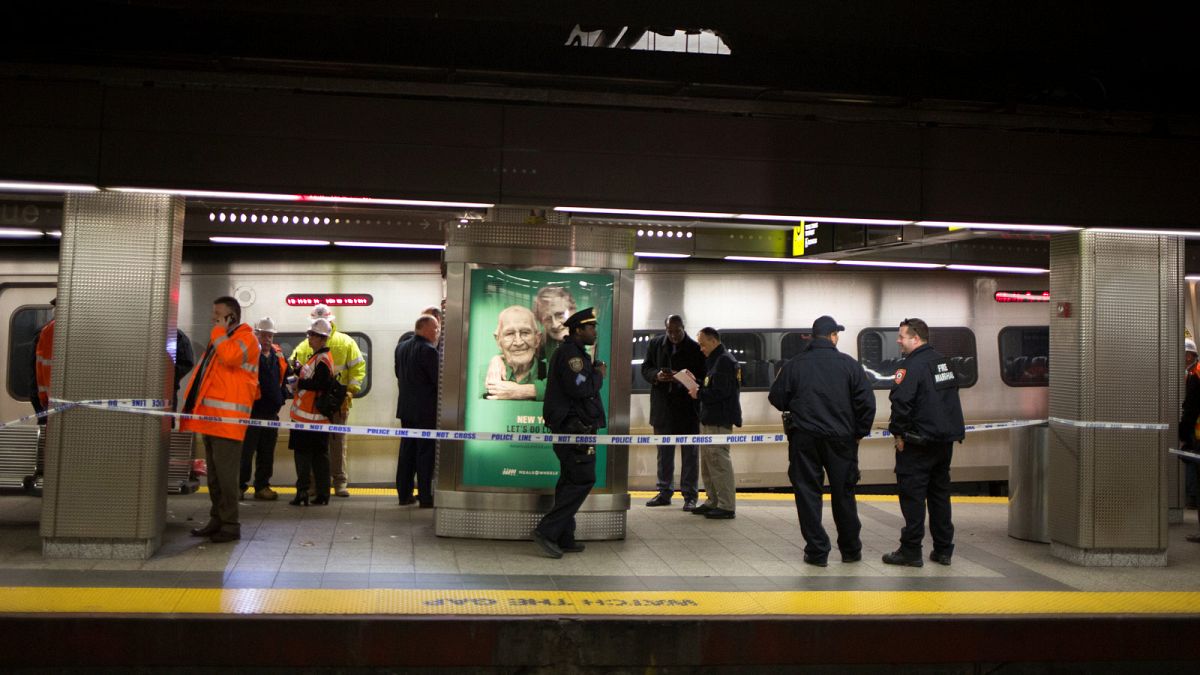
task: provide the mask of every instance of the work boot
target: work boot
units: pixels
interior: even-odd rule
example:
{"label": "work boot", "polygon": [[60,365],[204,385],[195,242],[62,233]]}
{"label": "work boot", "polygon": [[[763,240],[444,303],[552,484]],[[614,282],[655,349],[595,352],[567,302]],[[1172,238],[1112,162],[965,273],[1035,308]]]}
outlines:
{"label": "work boot", "polygon": [[261,489],[256,489],[254,496],[255,500],[270,501],[274,501],[278,499],[278,494],[268,486]]}
{"label": "work boot", "polygon": [[918,554],[916,558],[911,558],[905,555],[899,549],[893,552],[882,555],[882,562],[891,565],[917,567],[923,567],[923,561]]}

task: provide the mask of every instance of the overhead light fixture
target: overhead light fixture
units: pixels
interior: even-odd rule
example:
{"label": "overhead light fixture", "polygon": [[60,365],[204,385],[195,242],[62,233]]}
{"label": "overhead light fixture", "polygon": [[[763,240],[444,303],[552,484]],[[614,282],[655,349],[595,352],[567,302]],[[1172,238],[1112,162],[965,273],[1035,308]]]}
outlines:
{"label": "overhead light fixture", "polygon": [[52,230],[46,232],[46,236],[47,235],[54,238],[62,238],[62,230]]}
{"label": "overhead light fixture", "polygon": [[303,246],[327,246],[331,242],[323,240],[314,240],[271,238],[243,237],[219,236],[210,236],[209,241],[214,243],[231,244],[274,245]]}
{"label": "overhead light fixture", "polygon": [[40,230],[21,228],[0,228],[0,238],[9,239],[21,239],[40,238],[45,234]]}
{"label": "overhead light fixture", "polygon": [[362,204],[440,207],[475,208],[492,208],[494,203],[483,203],[448,201],[359,197],[320,195],[297,195],[300,201],[332,203],[343,203]]}
{"label": "overhead light fixture", "polygon": [[1132,234],[1154,236],[1175,236],[1187,238],[1193,238],[1200,237],[1200,230],[1174,229],[1176,230],[1160,230],[1124,228],[1087,228],[1087,232],[1097,232],[1119,234]]}
{"label": "overhead light fixture", "polygon": [[1190,281],[1200,281],[1200,275],[1186,275],[1183,279]]}
{"label": "overhead light fixture", "polygon": [[887,267],[900,268],[931,269],[945,267],[945,264],[933,263],[890,261],[847,260],[837,260],[837,264],[841,265],[862,266]]}
{"label": "overhead light fixture", "polygon": [[227,199],[243,199],[277,201],[300,201],[301,197],[297,195],[270,193],[219,191],[158,188],[123,187],[105,188],[110,191],[126,193],[155,194],[165,194],[188,197]]}
{"label": "overhead light fixture", "polygon": [[98,186],[82,184],[56,183],[16,181],[0,181],[0,191],[22,191],[45,192],[94,192],[99,190]]}
{"label": "overhead light fixture", "polygon": [[1072,226],[991,223],[954,222],[945,221],[916,221],[914,225],[930,228],[956,228],[982,230],[1013,231],[1022,232],[1048,232],[1046,233],[1076,231],[1084,228]]}
{"label": "overhead light fixture", "polygon": [[690,258],[692,254],[681,253],[659,252],[649,252],[635,251],[634,256],[642,258]]}
{"label": "overhead light fixture", "polygon": [[411,243],[389,242],[367,242],[345,241],[334,241],[334,246],[349,247],[382,248],[405,249],[442,250],[446,248],[444,244],[427,244]]}
{"label": "overhead light fixture", "polygon": [[912,220],[853,218],[809,216],[795,216],[752,214],[738,214],[733,217],[739,219],[774,221],[797,222],[858,224],[867,225],[888,225],[892,226],[913,224]]}
{"label": "overhead light fixture", "polygon": [[617,215],[640,216],[680,217],[687,218],[733,218],[736,214],[726,213],[657,210],[619,209],[567,206],[554,207],[554,211],[576,213],[603,214]]}
{"label": "overhead light fixture", "polygon": [[982,265],[960,264],[949,264],[945,267],[951,270],[1002,273],[1027,274],[1047,274],[1050,270],[1042,268]]}
{"label": "overhead light fixture", "polygon": [[776,263],[799,264],[834,264],[835,260],[808,258],[779,258],[752,256],[725,256],[724,260],[747,262],[763,262]]}

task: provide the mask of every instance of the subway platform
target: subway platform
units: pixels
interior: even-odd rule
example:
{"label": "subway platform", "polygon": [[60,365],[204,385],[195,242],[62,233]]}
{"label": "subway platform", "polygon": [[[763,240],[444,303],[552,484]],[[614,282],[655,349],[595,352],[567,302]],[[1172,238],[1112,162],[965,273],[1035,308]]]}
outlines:
{"label": "subway platform", "polygon": [[[1008,538],[1006,499],[959,497],[953,502],[957,541],[953,564],[900,569],[882,564],[881,555],[896,548],[902,518],[894,496],[860,496],[864,560],[842,564],[835,550],[826,569],[806,565],[791,495],[740,494],[735,521],[709,520],[683,512],[678,495],[672,507],[645,508],[647,494],[635,493],[625,541],[588,542],[586,551],[555,560],[542,557],[532,542],[442,539],[433,534],[433,511],[398,506],[392,490],[361,488],[325,507],[289,507],[287,488],[278,502],[242,501],[242,540],[218,545],[188,535],[207,518],[207,494],[170,496],[162,549],[149,561],[43,559],[38,528],[41,499],[20,495],[0,495],[0,667],[11,673],[137,666],[144,671],[212,668],[388,671],[599,672],[722,672],[740,669],[803,672],[889,669],[898,672],[1040,672],[1070,664],[1081,672],[1193,672],[1200,654],[1200,546],[1184,539],[1197,528],[1194,510],[1170,530],[1169,565],[1161,568],[1082,568],[1052,557],[1048,545]],[[834,531],[827,503],[826,528]]]}

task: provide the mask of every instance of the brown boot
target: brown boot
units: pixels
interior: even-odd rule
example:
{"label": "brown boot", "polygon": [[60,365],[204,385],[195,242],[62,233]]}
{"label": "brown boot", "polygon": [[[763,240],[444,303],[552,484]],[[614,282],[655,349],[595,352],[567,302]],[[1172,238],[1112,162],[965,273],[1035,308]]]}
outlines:
{"label": "brown boot", "polygon": [[277,493],[269,487],[265,487],[261,489],[255,490],[254,498],[257,500],[268,501],[274,501],[278,499],[278,493]]}

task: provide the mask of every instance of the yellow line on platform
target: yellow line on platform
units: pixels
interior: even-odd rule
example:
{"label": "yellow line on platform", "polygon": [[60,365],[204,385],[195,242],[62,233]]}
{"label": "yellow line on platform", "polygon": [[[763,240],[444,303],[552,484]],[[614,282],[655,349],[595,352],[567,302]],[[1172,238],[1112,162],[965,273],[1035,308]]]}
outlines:
{"label": "yellow line on platform", "polygon": [[384,589],[251,589],[0,587],[0,614],[184,614],[213,615],[477,615],[760,616],[887,616],[1146,615],[1183,615],[1200,613],[1200,592],[921,592],[815,591],[811,592],[567,591]]}
{"label": "yellow line on platform", "polygon": [[[737,500],[756,501],[777,501],[794,502],[794,496],[789,493],[756,493],[738,492]],[[1008,505],[1008,497],[960,496],[952,496],[952,503],[1002,504]],[[395,488],[378,488],[352,487],[348,489],[352,496],[396,496]],[[857,501],[870,502],[897,503],[896,495],[856,495]],[[652,491],[632,491],[628,493],[632,499],[650,499],[658,493]],[[281,494],[295,494],[295,487],[272,486],[273,490]],[[206,486],[200,486],[196,492],[207,494],[208,490]],[[253,499],[253,490],[247,490],[246,499]],[[830,501],[830,495],[826,494],[823,497],[825,501]],[[677,500],[682,507],[682,500],[677,496]]]}

